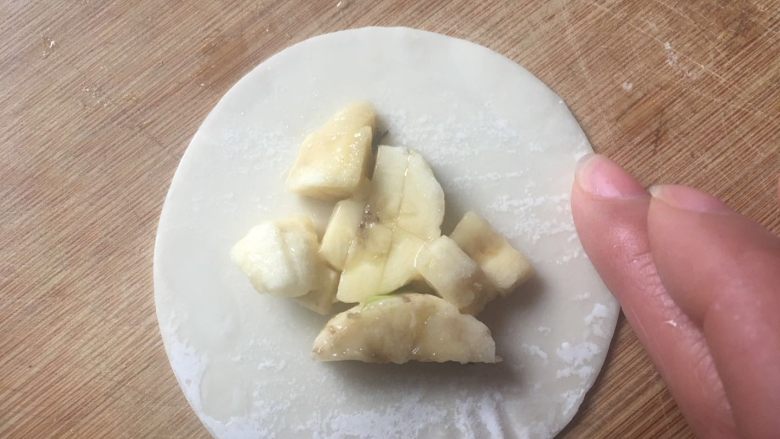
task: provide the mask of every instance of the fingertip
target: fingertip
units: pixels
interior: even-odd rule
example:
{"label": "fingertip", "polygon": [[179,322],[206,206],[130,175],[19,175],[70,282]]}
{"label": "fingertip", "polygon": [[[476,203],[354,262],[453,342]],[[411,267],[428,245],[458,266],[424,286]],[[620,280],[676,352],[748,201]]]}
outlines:
{"label": "fingertip", "polygon": [[637,256],[647,252],[647,242],[646,221],[649,204],[649,195],[638,181],[613,161],[601,155],[593,154],[579,160],[572,192],[572,212],[578,235],[585,251],[600,274],[624,306],[634,300],[624,292],[632,290],[624,287],[625,282],[631,284],[637,275],[635,261]]}
{"label": "fingertip", "polygon": [[584,248],[602,274],[618,270],[612,261],[615,254],[626,252],[638,242],[646,240],[646,215],[649,204],[649,195],[638,181],[614,162],[602,155],[592,154],[582,158],[578,164],[572,191],[572,212],[576,228]]}
{"label": "fingertip", "polygon": [[639,182],[616,163],[601,154],[589,154],[579,160],[577,167],[575,182],[586,194],[605,199],[622,199],[646,196],[647,192]]}

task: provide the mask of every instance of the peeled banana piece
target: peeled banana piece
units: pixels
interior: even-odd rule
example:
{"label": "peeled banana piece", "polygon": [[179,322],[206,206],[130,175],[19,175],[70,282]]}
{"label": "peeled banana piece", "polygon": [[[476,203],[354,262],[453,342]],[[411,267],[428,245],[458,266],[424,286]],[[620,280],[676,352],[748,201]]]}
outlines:
{"label": "peeled banana piece", "polygon": [[305,218],[292,218],[283,220],[264,222],[254,227],[231,249],[231,258],[249,278],[254,288],[259,292],[285,297],[295,298],[298,303],[305,307],[321,314],[326,314],[330,311],[335,300],[339,274],[327,266],[319,257],[317,236],[312,222]]}
{"label": "peeled banana piece", "polygon": [[328,315],[331,311],[336,300],[336,295],[339,278],[339,273],[322,264],[320,274],[317,283],[314,289],[305,295],[294,298],[297,303],[306,308],[321,315]]}
{"label": "peeled banana piece", "polygon": [[231,258],[249,278],[251,283],[257,291],[285,297],[298,297],[306,294],[314,289],[318,280],[321,263],[317,257],[318,242],[312,223],[303,217],[273,222],[264,222],[252,228],[245,237],[235,244],[231,251]]}
{"label": "peeled banana piece", "polygon": [[326,200],[335,200],[347,198],[355,192],[361,181],[365,178],[370,167],[373,132],[376,126],[376,116],[373,107],[369,103],[360,102],[351,104],[337,113],[319,129],[305,138],[300,148],[298,156],[287,177],[287,187],[292,191],[301,195]]}
{"label": "peeled banana piece", "polygon": [[[444,194],[431,169],[419,153],[404,147],[379,146],[373,177],[369,184],[365,198],[355,198],[339,202],[327,227],[320,252],[332,266],[343,269],[337,295],[339,301],[350,303],[360,302],[373,295],[391,292],[407,284],[417,278],[418,274],[414,266],[414,258],[425,243],[441,235],[440,228],[444,213]],[[350,242],[345,256],[341,248],[330,243]]]}
{"label": "peeled banana piece", "polygon": [[450,238],[446,236],[441,236],[423,247],[418,254],[415,261],[415,265],[422,277],[434,290],[442,298],[456,306],[461,312],[469,314],[476,314],[483,310],[486,303],[494,299],[497,294],[496,290],[488,282],[477,263],[471,258]]}
{"label": "peeled banana piece", "polygon": [[358,238],[358,234],[362,231],[360,228],[364,218],[365,200],[350,198],[337,202],[332,213],[323,237],[320,247],[319,252],[323,259],[332,267],[338,270],[343,270],[351,244]]}
{"label": "peeled banana piece", "polygon": [[526,257],[510,245],[504,237],[494,230],[490,224],[474,212],[468,211],[457,225],[450,236],[470,257],[476,261],[487,279],[500,294],[505,295],[511,292],[518,286],[530,278],[533,274],[533,269]]}
{"label": "peeled banana piece", "polygon": [[377,296],[333,317],[315,339],[313,350],[314,357],[321,361],[334,361],[353,360],[377,363],[405,363],[409,361],[431,362],[496,363],[495,343],[488,328],[471,315],[461,314],[455,306],[436,296],[407,292],[388,296]]}

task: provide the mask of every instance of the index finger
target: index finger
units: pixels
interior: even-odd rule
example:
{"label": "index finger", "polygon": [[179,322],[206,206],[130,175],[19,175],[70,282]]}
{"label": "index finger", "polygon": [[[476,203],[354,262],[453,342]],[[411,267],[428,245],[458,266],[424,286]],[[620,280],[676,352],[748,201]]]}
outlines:
{"label": "index finger", "polygon": [[717,199],[696,190],[680,186],[663,186],[651,190],[654,196],[649,208],[648,225],[650,245],[658,272],[671,297],[702,330],[729,399],[739,429],[749,437],[775,437],[780,431],[780,315],[780,240],[750,220],[734,212]]}

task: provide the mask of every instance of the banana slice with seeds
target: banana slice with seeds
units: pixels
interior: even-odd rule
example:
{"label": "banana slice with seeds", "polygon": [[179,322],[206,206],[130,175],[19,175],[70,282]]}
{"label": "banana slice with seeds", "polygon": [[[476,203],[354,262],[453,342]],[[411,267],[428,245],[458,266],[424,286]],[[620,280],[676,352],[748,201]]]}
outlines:
{"label": "banana slice with seeds", "polygon": [[386,262],[392,246],[393,238],[392,229],[380,223],[361,223],[355,239],[351,242],[338,286],[337,299],[342,302],[349,303],[359,302],[372,295],[377,294],[380,290],[385,269]]}
{"label": "banana slice with seeds", "polygon": [[[349,303],[359,302],[372,295],[391,292],[419,277],[414,265],[414,258],[424,243],[439,236],[444,213],[444,194],[430,167],[418,152],[402,147],[380,146],[377,155],[375,169],[366,194],[361,192],[359,197],[339,202],[327,226],[320,252],[333,267],[343,269],[337,295],[338,300]],[[344,255],[344,242],[349,242],[348,249]]]}

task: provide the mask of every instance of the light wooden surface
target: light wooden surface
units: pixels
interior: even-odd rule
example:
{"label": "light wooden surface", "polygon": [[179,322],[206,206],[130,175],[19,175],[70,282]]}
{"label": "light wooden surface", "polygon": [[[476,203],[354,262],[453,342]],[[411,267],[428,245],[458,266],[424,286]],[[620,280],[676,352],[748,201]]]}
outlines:
{"label": "light wooden surface", "polygon": [[[268,56],[301,39],[328,31],[368,25],[406,25],[473,40],[515,59],[557,91],[569,104],[595,146],[637,174],[644,183],[673,182],[693,184],[725,198],[730,205],[778,232],[780,221],[775,195],[780,137],[780,5],[776,0],[732,1],[635,0],[502,2],[496,1],[249,1],[5,1],[0,4],[0,315],[0,437],[207,437],[179,390],[164,353],[155,318],[152,285],[152,248],[161,205],[178,161],[202,119],[231,84]],[[626,323],[622,319],[604,372],[566,437],[685,437],[691,435],[672,399]]]}

